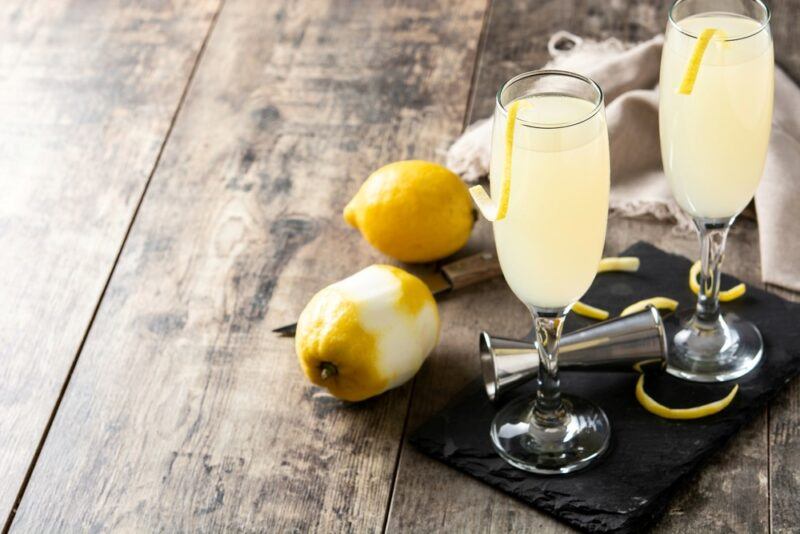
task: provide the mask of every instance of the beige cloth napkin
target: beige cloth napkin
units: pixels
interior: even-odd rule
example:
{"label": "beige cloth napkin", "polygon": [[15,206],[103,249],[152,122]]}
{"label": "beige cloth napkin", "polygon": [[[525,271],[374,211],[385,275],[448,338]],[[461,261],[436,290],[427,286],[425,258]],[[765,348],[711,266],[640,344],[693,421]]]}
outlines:
{"label": "beige cloth napkin", "polygon": [[[610,200],[610,216],[651,217],[676,223],[678,231],[689,231],[693,226],[689,217],[682,211],[673,198],[661,164],[658,125],[658,80],[663,35],[633,46],[614,39],[601,42],[586,41],[566,32],[559,32],[551,38],[549,48],[552,58],[547,67],[570,70],[592,77],[604,89],[610,141],[612,186]],[[800,167],[800,90],[781,69],[776,68],[775,102],[772,134],[763,178],[755,198],[759,229],[763,280],[767,282],[800,291],[800,219],[797,215],[800,204],[800,182],[794,176]],[[490,154],[491,122],[485,119],[472,124],[451,147],[447,155],[447,165],[467,181],[474,181],[487,174]],[[565,43],[573,45],[567,52],[558,48]]]}

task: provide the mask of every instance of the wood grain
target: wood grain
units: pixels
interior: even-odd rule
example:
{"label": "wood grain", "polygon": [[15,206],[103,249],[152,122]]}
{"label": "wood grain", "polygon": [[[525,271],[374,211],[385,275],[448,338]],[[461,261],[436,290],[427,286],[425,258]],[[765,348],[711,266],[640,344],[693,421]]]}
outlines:
{"label": "wood grain", "polygon": [[495,278],[502,275],[502,271],[498,260],[495,254],[487,251],[486,252],[467,257],[445,265],[441,268],[442,272],[447,278],[451,284],[452,290],[459,290],[474,284]]}
{"label": "wood grain", "polygon": [[[491,113],[495,91],[505,80],[518,73],[538,67],[547,60],[546,43],[553,32],[562,28],[581,36],[601,39],[613,36],[626,40],[643,40],[664,29],[667,5],[659,1],[631,1],[574,0],[543,2],[494,2],[491,9],[485,49],[480,57],[469,123]],[[564,532],[568,528],[492,489],[432,461],[407,446],[402,451],[388,525],[388,531],[417,531],[434,526],[436,531],[466,531]],[[716,531],[766,531],[768,524],[766,417],[762,416],[731,442],[672,505],[660,531],[694,531],[709,527]],[[438,352],[416,378],[408,426],[411,430],[447,404],[457,392],[478,374],[477,332],[483,328],[498,335],[522,336],[529,330],[530,320],[524,306],[515,298],[501,280],[467,289],[441,305],[443,321],[447,325]],[[653,222],[618,219],[610,220],[605,253],[612,256],[641,239],[669,251],[697,258],[697,237],[676,235],[669,226]],[[730,238],[725,271],[754,283],[760,281],[757,229],[751,221],[739,221]],[[470,245],[474,249],[493,248],[489,224],[481,222]]]}
{"label": "wood grain", "polygon": [[[770,465],[769,476],[770,498],[770,526],[772,532],[786,534],[796,532],[800,523],[800,510],[797,505],[800,500],[800,380],[795,379],[785,391],[781,392],[769,407],[769,455]],[[768,288],[786,299],[796,302],[800,302],[800,294],[777,287]]]}
{"label": "wood grain", "polygon": [[12,527],[12,532],[51,531],[264,531],[375,532],[383,526],[409,395],[408,387],[355,406],[343,405],[302,378],[290,340],[275,338],[269,328],[293,320],[315,290],[380,258],[341,218],[340,210],[371,170],[387,162],[412,156],[434,158],[461,128],[485,0],[351,2],[228,0],[221,12],[163,156],[132,229]]}
{"label": "wood grain", "polygon": [[770,505],[771,531],[777,533],[796,533],[800,520],[800,510],[798,506],[800,499],[800,383],[796,379],[771,405],[769,409],[770,493]]}
{"label": "wood grain", "polygon": [[217,0],[177,0],[170,3],[139,5],[127,1],[69,2],[6,0],[0,3],[0,182],[0,408],[0,526],[5,524],[39,445],[98,302],[173,117],[217,5]]}

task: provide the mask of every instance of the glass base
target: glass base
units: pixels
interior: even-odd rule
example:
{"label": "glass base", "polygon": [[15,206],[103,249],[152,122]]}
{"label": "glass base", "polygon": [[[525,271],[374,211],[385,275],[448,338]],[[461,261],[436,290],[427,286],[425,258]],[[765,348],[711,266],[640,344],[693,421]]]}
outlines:
{"label": "glass base", "polygon": [[502,458],[514,467],[537,474],[552,475],[569,473],[586,467],[596,460],[608,449],[610,438],[610,424],[606,415],[600,408],[583,399],[567,395],[562,395],[563,406],[566,413],[565,425],[546,428],[531,423],[534,400],[528,397],[515,400],[503,407],[496,415],[491,426],[491,437],[494,447]]}
{"label": "glass base", "polygon": [[763,353],[763,342],[760,332],[754,324],[743,320],[732,313],[709,324],[703,322],[693,316],[686,321],[684,328],[676,333],[668,359],[667,372],[674,376],[695,382],[722,382],[738,378],[752,371],[760,363]]}

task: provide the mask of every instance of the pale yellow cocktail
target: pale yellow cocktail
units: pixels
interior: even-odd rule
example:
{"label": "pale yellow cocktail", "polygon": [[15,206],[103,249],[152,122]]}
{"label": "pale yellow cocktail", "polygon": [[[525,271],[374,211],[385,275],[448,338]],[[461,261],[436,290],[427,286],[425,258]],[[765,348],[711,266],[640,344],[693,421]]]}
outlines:
{"label": "pale yellow cocktail", "polygon": [[[739,213],[752,199],[762,175],[770,131],[773,103],[773,50],[769,31],[759,32],[760,22],[744,16],[712,13],[692,16],[680,21],[680,29],[698,36],[706,27],[721,30],[724,39],[713,38],[705,51],[691,95],[684,95],[677,92],[697,40],[684,34],[675,26],[668,26],[661,67],[660,126],[663,164],[676,199],[683,209],[694,216],[708,218],[730,217]],[[756,33],[752,37],[740,40],[735,39]]]}
{"label": "pale yellow cocktail", "polygon": [[498,256],[505,279],[516,296],[529,308],[533,317],[539,358],[536,399],[521,397],[503,407],[494,417],[490,433],[495,450],[513,466],[539,474],[564,474],[592,464],[609,447],[610,423],[602,409],[580,397],[561,394],[558,376],[558,341],[568,309],[587,291],[596,274],[603,250],[607,219],[610,179],[609,148],[602,91],[595,82],[578,74],[562,71],[538,71],[521,74],[505,84],[498,94],[494,118],[490,173],[491,197],[479,185],[469,189],[482,214],[492,222]]}
{"label": "pale yellow cocktail", "polygon": [[[587,100],[568,96],[549,95],[528,97],[518,113],[518,120],[514,133],[511,169],[512,192],[506,217],[493,223],[497,251],[505,278],[513,291],[523,302],[540,307],[555,308],[570,306],[584,294],[594,279],[603,250],[608,210],[609,180],[609,152],[604,113],[600,112],[580,124],[564,128],[555,127],[577,122],[591,114],[595,105]],[[498,113],[495,118],[490,174],[492,198],[500,198],[505,154],[505,115]]]}

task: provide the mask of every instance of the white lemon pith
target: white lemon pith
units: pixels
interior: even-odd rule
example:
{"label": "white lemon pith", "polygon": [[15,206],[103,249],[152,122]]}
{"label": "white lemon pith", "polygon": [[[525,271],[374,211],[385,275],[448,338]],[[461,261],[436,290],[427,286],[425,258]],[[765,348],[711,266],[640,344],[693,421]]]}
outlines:
{"label": "white lemon pith", "polygon": [[385,265],[373,265],[325,288],[314,296],[300,315],[296,336],[296,351],[303,371],[312,382],[326,388],[336,397],[350,401],[361,401],[407,382],[418,371],[425,359],[437,344],[440,326],[437,305],[428,287],[419,279],[398,268]]}
{"label": "white lemon pith", "polygon": [[384,166],[372,173],[344,209],[343,216],[347,223],[356,228],[371,245],[385,254],[403,262],[415,263],[434,261],[450,255],[463,247],[469,238],[474,221],[472,203],[466,186],[456,174],[444,167],[435,163],[417,160],[395,162]]}

